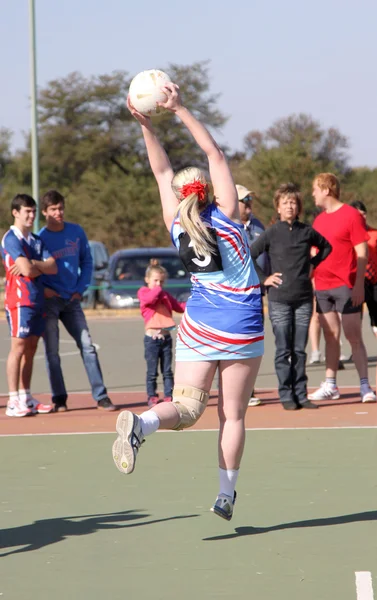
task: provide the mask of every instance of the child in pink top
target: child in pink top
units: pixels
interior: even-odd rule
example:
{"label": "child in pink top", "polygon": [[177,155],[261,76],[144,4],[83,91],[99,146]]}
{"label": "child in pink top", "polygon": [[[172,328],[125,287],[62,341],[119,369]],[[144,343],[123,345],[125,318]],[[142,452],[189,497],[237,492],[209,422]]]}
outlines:
{"label": "child in pink top", "polygon": [[183,313],[185,308],[185,303],[179,302],[170,294],[162,288],[167,276],[167,271],[153,258],[145,274],[146,286],[139,289],[138,294],[141,312],[145,323],[145,334],[144,338],[145,358],[147,365],[146,383],[148,400],[148,405],[153,406],[161,401],[157,393],[158,364],[160,366],[164,387],[164,401],[171,401],[174,382],[172,368],[172,341],[171,332],[175,327],[175,323],[172,317],[172,312]]}

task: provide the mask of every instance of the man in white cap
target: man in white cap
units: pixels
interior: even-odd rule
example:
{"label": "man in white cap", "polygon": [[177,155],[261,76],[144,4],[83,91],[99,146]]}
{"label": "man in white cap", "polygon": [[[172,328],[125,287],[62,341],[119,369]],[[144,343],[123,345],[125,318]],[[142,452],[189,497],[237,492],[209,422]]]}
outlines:
{"label": "man in white cap", "polygon": [[[263,225],[252,213],[252,202],[255,194],[243,185],[236,184],[239,203],[239,208],[241,220],[247,232],[250,246],[252,245],[265,229]],[[264,253],[258,257],[257,262],[262,271],[268,276],[270,273],[268,254]],[[261,404],[261,400],[255,396],[255,392],[254,389],[248,404],[250,406],[257,406]],[[262,295],[264,291],[262,287]]]}

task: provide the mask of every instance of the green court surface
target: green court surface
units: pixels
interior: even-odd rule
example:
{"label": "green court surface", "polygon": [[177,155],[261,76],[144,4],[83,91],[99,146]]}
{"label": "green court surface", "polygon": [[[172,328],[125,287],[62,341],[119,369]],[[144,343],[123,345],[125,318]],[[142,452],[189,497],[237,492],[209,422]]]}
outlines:
{"label": "green court surface", "polygon": [[324,600],[371,600],[366,596],[356,594],[355,572],[371,572],[375,592],[377,588],[377,522],[376,429],[249,431],[238,489],[238,498],[233,519],[229,524],[208,511],[217,494],[217,432],[160,433],[147,440],[140,453],[135,473],[129,476],[120,475],[110,458],[113,435],[81,435],[14,437],[0,437],[1,471],[0,512],[1,525],[0,600],[102,600],[187,599]]}

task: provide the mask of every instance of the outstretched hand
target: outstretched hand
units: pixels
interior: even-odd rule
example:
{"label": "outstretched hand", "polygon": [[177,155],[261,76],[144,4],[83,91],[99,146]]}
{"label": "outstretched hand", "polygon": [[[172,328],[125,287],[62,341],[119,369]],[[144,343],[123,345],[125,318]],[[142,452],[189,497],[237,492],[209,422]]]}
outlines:
{"label": "outstretched hand", "polygon": [[137,120],[138,120],[141,125],[148,128],[151,128],[151,118],[139,112],[132,104],[130,98],[128,94],[127,101],[127,106],[133,117]]}
{"label": "outstretched hand", "polygon": [[166,102],[159,102],[157,105],[172,112],[176,112],[182,105],[179,89],[179,86],[171,82],[164,84],[161,89],[163,90],[167,97]]}

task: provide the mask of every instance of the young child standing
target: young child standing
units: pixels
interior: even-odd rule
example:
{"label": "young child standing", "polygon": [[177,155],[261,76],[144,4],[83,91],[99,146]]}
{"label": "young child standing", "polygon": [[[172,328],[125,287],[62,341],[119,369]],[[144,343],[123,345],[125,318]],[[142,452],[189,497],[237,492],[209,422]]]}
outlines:
{"label": "young child standing", "polygon": [[152,259],[145,273],[145,279],[147,286],[142,287],[138,292],[141,312],[145,323],[145,334],[144,338],[145,358],[147,365],[146,383],[148,400],[148,406],[154,406],[161,401],[157,393],[157,387],[158,365],[160,365],[164,388],[164,402],[171,402],[174,383],[172,368],[172,341],[171,332],[176,326],[172,316],[172,312],[183,313],[185,308],[185,303],[177,301],[173,296],[162,288],[167,276],[167,270],[160,265],[156,259]]}

